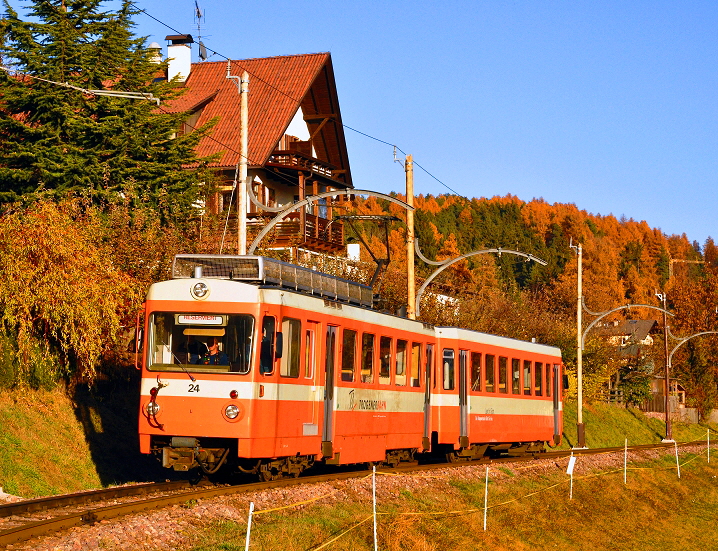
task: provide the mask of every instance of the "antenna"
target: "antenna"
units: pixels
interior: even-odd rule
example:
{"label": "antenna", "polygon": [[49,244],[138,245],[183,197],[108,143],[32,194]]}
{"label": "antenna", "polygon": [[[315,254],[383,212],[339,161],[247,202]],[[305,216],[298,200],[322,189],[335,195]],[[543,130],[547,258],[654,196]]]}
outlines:
{"label": "antenna", "polygon": [[195,12],[194,16],[196,21],[197,27],[198,43],[199,53],[199,57],[201,61],[205,61],[207,58],[207,51],[201,39],[201,22],[204,16],[203,12],[200,8],[197,0],[195,0]]}

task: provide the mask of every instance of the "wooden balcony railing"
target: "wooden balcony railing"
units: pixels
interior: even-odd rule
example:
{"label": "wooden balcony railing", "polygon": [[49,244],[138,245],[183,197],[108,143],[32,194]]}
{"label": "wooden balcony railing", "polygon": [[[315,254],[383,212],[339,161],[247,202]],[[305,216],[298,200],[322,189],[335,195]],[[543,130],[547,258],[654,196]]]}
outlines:
{"label": "wooden balcony railing", "polygon": [[[336,253],[344,250],[344,227],[342,222],[330,220],[306,213],[294,212],[277,224],[260,246],[283,247],[301,247],[315,251]],[[267,219],[255,214],[248,214],[247,227],[249,233],[255,235],[267,224]]]}
{"label": "wooden balcony railing", "polygon": [[312,172],[330,179],[335,180],[334,170],[336,170],[335,166],[299,152],[287,150],[276,150],[271,154],[267,163],[268,166],[278,166],[292,168],[299,170],[311,171]]}

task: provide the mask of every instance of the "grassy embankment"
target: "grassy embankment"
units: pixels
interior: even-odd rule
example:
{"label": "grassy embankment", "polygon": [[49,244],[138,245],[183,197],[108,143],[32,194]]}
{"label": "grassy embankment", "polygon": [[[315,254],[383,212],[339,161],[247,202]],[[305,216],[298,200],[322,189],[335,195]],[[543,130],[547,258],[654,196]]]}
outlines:
{"label": "grassy embankment", "polygon": [[[543,468],[521,465],[492,467],[489,485],[489,506],[486,532],[483,525],[484,479],[480,469],[472,475],[458,474],[395,487],[378,498],[378,543],[382,551],[443,551],[449,549],[490,549],[494,551],[527,551],[532,549],[646,551],[718,549],[715,514],[718,503],[718,449],[708,464],[704,446],[697,452],[680,452],[681,475],[678,479],[673,448],[653,459],[629,459],[625,486],[621,453],[613,455],[613,463],[589,471],[577,469],[571,499],[565,459]],[[348,494],[347,499],[323,505],[321,500],[307,506],[257,515],[253,525],[251,549],[279,549],[300,551],[319,549],[366,551],[374,550],[371,500],[368,488],[362,496]],[[635,411],[598,404],[584,409],[588,447],[623,446],[627,437],[630,444],[643,444],[661,441],[665,430],[664,423]],[[190,533],[186,551],[241,551],[245,546],[246,522],[216,521],[204,523]],[[674,424],[674,435],[679,441],[704,440],[708,426]],[[575,407],[567,407],[567,440],[575,442]],[[379,490],[386,479],[380,476],[376,478]],[[282,500],[269,507],[288,505]],[[718,440],[712,426],[711,441]]]}
{"label": "grassy embankment", "polygon": [[[407,485],[380,504],[379,537],[381,550],[470,548],[513,549],[602,549],[641,550],[715,548],[714,512],[718,499],[718,451],[714,462],[707,464],[703,453],[683,467],[681,480],[677,478],[673,454],[632,466],[644,468],[630,470],[626,487],[620,473],[575,479],[573,499],[569,501],[567,478],[563,463],[553,471],[527,475],[503,466],[490,483],[489,531],[483,532],[483,514],[479,512],[450,514],[446,511],[478,510],[483,506],[484,485],[481,477],[473,479],[451,478],[417,489]],[[136,452],[136,401],[130,387],[105,390],[104,394],[77,393],[72,400],[58,391],[0,395],[0,484],[7,492],[27,497],[88,489],[127,481],[160,478],[167,475]],[[349,500],[329,505],[317,503],[298,511],[293,509],[257,517],[252,548],[275,549],[277,540],[284,542],[284,549],[311,549],[337,535],[371,513],[370,502]],[[661,441],[665,425],[636,411],[594,404],[583,409],[589,447],[622,446],[626,437],[631,445]],[[192,533],[188,549],[203,551],[243,549],[246,525],[241,522],[214,522]],[[371,522],[356,528],[330,545],[330,549],[373,549]],[[705,438],[707,426],[674,424],[674,435],[679,442]],[[575,442],[575,407],[567,406],[565,445]],[[406,512],[443,513],[408,517]],[[682,455],[682,463],[694,456]]]}
{"label": "grassy embankment", "polygon": [[[520,468],[494,467],[489,484],[489,506],[486,532],[483,527],[484,480],[480,473],[473,479],[448,477],[428,484],[407,485],[378,500],[378,540],[381,551],[443,551],[451,549],[489,549],[496,551],[558,550],[685,551],[717,549],[715,515],[718,498],[718,460],[707,463],[705,454],[681,454],[681,478],[676,477],[675,458],[669,453],[662,458],[630,464],[625,486],[620,465],[588,476],[575,476],[571,500],[565,460],[551,472],[521,473]],[[298,551],[321,549],[368,551],[374,550],[371,499],[368,490],[362,498],[322,505],[321,501],[305,507],[257,515],[253,524],[251,549]],[[204,523],[188,533],[187,551],[241,551],[245,546],[246,522],[222,520]],[[379,489],[386,479],[379,475],[376,482]],[[275,506],[286,505],[280,499]]]}
{"label": "grassy embankment", "polygon": [[7,493],[27,498],[74,492],[133,481],[162,480],[168,475],[153,459],[142,456],[138,453],[137,422],[137,384],[131,383],[105,387],[92,393],[80,388],[70,397],[60,390],[46,391],[0,392],[0,486]]}

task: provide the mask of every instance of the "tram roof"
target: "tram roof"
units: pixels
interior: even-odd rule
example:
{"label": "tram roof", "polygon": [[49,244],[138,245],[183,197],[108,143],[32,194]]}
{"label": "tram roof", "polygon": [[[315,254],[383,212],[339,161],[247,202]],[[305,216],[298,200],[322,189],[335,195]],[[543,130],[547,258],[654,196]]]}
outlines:
{"label": "tram roof", "polygon": [[175,256],[172,268],[172,279],[200,277],[210,279],[223,279],[293,290],[316,296],[369,308],[373,306],[373,293],[371,287],[335,276],[271,258],[259,256],[237,255],[181,254]]}

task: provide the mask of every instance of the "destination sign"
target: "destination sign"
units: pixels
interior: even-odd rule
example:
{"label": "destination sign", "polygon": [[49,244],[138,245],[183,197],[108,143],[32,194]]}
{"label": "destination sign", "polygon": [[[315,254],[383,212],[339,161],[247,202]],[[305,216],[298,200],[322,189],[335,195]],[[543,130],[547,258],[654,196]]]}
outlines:
{"label": "destination sign", "polygon": [[176,317],[176,323],[182,325],[210,325],[221,326],[226,325],[224,320],[225,316],[219,315],[189,314],[178,314]]}

